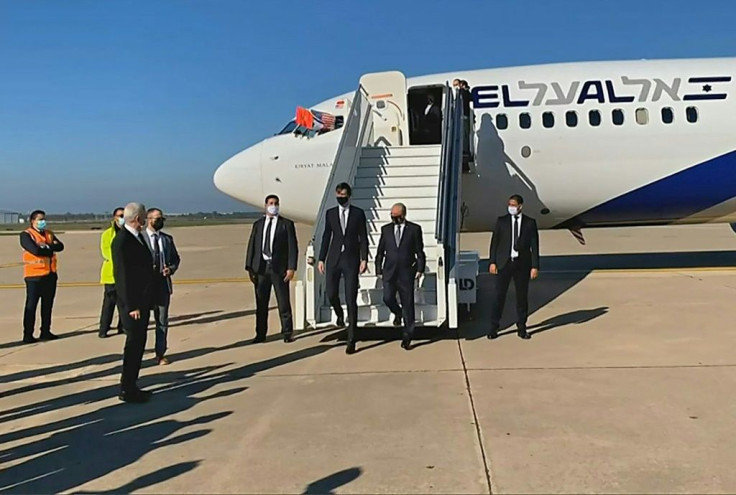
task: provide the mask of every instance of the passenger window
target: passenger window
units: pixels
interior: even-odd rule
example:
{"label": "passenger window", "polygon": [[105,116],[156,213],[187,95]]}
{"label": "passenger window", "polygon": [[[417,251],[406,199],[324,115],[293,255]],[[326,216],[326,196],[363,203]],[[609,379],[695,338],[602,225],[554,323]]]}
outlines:
{"label": "passenger window", "polygon": [[589,121],[590,125],[595,127],[600,126],[601,122],[601,115],[599,111],[597,110],[591,110],[589,113]]}
{"label": "passenger window", "polygon": [[671,107],[666,107],[661,109],[662,121],[666,124],[671,124],[674,120],[674,113]]}
{"label": "passenger window", "polygon": [[531,117],[529,113],[521,113],[519,117],[519,123],[521,128],[524,129],[529,129],[531,126]]}
{"label": "passenger window", "polygon": [[544,112],[542,116],[542,120],[544,128],[550,128],[554,127],[555,122],[554,115],[552,112]]}
{"label": "passenger window", "polygon": [[498,114],[496,117],[496,125],[497,129],[502,130],[504,130],[508,128],[508,117],[504,114]]}
{"label": "passenger window", "polygon": [[614,125],[619,126],[623,125],[624,121],[624,115],[622,110],[620,109],[614,109],[612,112],[612,120]]}
{"label": "passenger window", "polygon": [[576,127],[578,123],[578,117],[576,112],[574,111],[568,111],[566,114],[566,123],[568,127]]}
{"label": "passenger window", "polygon": [[687,121],[691,123],[696,123],[698,120],[698,111],[696,107],[687,107],[686,111]]}
{"label": "passenger window", "polygon": [[645,108],[640,108],[636,110],[636,122],[640,125],[644,125],[648,124],[649,120],[648,110]]}

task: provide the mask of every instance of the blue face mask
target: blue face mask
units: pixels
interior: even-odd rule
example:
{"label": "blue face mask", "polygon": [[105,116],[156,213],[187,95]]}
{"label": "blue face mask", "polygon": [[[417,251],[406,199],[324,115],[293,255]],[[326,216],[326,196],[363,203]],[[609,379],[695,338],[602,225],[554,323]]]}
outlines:
{"label": "blue face mask", "polygon": [[45,219],[44,220],[40,220],[37,222],[37,226],[38,230],[45,230],[47,223]]}
{"label": "blue face mask", "polygon": [[117,223],[117,225],[121,227],[125,225],[125,221],[123,217],[120,217],[116,219]]}

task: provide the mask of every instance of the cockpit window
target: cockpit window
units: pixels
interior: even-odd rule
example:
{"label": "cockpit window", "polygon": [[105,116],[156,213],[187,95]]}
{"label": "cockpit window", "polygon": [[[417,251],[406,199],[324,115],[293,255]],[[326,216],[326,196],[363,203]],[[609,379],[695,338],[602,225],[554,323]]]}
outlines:
{"label": "cockpit window", "polygon": [[296,127],[296,123],[295,120],[291,120],[277,135],[287,134],[293,132]]}
{"label": "cockpit window", "polygon": [[[297,128],[296,120],[292,120],[286,124],[286,126],[276,135],[281,135],[293,133]],[[334,130],[339,129],[343,127],[344,123],[344,116],[334,116]],[[323,134],[333,129],[323,128],[318,131],[317,134]]]}

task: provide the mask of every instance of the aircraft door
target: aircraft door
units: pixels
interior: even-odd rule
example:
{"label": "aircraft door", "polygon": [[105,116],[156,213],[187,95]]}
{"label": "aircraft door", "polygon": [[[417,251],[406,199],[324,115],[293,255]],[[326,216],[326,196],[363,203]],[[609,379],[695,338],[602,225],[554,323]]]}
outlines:
{"label": "aircraft door", "polygon": [[406,91],[406,79],[402,72],[395,71],[364,74],[359,81],[366,92],[373,107],[374,121],[372,144],[376,146],[399,146],[408,144],[408,133]]}

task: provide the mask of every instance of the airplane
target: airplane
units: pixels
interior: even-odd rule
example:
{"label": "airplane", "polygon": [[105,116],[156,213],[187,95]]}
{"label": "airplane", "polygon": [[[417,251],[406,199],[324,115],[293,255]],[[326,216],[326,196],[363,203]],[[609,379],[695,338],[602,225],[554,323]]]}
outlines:
{"label": "airplane", "polygon": [[[457,78],[467,80],[472,90],[472,161],[462,180],[462,232],[491,232],[496,218],[504,213],[508,196],[519,193],[525,198],[524,212],[536,218],[540,229],[571,229],[574,233],[583,228],[625,226],[736,222],[736,102],[734,93],[736,58],[564,63],[464,71],[408,78],[406,82],[408,106],[424,105],[427,94],[441,95],[446,83]],[[282,200],[281,213],[299,222],[314,223],[342,133],[342,127],[308,138],[294,132],[296,125],[293,119],[279,133],[248,148],[218,166],[213,179],[218,190],[253,207],[262,208],[266,194],[278,194]],[[310,108],[337,116],[338,126],[348,111],[350,92],[326,100]]]}

